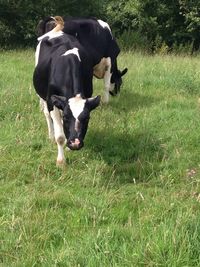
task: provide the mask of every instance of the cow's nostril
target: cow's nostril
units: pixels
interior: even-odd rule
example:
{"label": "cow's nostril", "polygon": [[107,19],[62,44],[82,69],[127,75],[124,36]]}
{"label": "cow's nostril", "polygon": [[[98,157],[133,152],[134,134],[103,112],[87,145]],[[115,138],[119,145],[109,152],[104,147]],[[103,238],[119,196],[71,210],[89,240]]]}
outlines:
{"label": "cow's nostril", "polygon": [[83,145],[78,138],[75,138],[75,140],[70,140],[69,145],[70,149],[75,150],[79,150]]}
{"label": "cow's nostril", "polygon": [[76,146],[80,144],[80,140],[77,138],[76,137],[74,141],[71,140],[70,142],[72,146]]}
{"label": "cow's nostril", "polygon": [[81,144],[80,143],[80,140],[77,138],[75,138],[75,142],[73,142],[77,145]]}

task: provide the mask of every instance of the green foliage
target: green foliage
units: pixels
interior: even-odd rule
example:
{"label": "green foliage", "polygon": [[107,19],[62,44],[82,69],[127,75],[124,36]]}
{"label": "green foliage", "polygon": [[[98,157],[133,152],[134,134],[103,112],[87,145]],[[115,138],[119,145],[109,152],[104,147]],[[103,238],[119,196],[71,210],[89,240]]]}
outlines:
{"label": "green foliage", "polygon": [[117,36],[124,32],[124,31],[128,31],[129,29],[133,30],[134,29],[136,30],[138,26],[138,0],[133,0],[135,1],[130,0],[126,1],[127,0],[123,0],[121,1],[110,1],[107,5],[106,11],[106,15],[110,24],[112,25],[114,31]]}
{"label": "green foliage", "polygon": [[113,27],[116,32],[117,36],[120,36],[122,40],[126,39],[126,32],[130,33],[130,43],[133,39],[133,44],[128,47],[139,47],[140,45],[141,38],[135,40],[131,37],[136,33],[137,36],[141,36],[144,41],[142,47],[145,43],[145,50],[149,51],[158,52],[163,49],[163,46],[168,47],[168,51],[177,49],[177,51],[185,49],[189,46],[192,45],[191,53],[199,48],[200,39],[199,38],[199,29],[200,25],[199,18],[200,7],[199,1],[195,1],[163,0],[164,1],[156,0],[143,0],[145,1],[136,0],[134,1],[109,1],[107,9],[107,13]]}
{"label": "green foliage", "polygon": [[173,50],[180,51],[187,50],[187,53],[193,53],[199,49],[200,39],[199,35],[200,27],[200,2],[197,0],[192,1],[184,0],[120,0],[102,1],[104,0],[93,1],[87,0],[83,1],[71,0],[63,1],[57,0],[53,1],[47,0],[40,1],[36,4],[34,0],[15,1],[17,0],[2,0],[0,3],[0,47],[17,46],[35,46],[36,42],[36,37],[35,30],[38,23],[41,18],[51,15],[74,16],[91,16],[100,18],[106,20],[110,24],[114,34],[124,49],[138,49],[156,53],[163,50],[165,46],[165,52]]}
{"label": "green foliage", "polygon": [[197,0],[191,1],[183,0],[182,0],[180,1],[181,5],[181,12],[182,14],[185,18],[185,23],[187,32],[190,40],[193,40],[194,44],[193,46],[194,50],[196,50],[200,48],[200,39],[199,35],[200,27],[200,2]]}
{"label": "green foliage", "polygon": [[134,31],[129,28],[128,30],[124,30],[117,40],[119,45],[121,49],[128,51],[129,50],[148,52],[149,52],[149,47],[147,44],[148,42],[147,37],[143,36],[141,33],[141,32]]}
{"label": "green foliage", "polygon": [[0,33],[1,37],[0,41],[0,45],[4,47],[7,46],[14,46],[18,45],[33,46],[36,44],[36,28],[38,23],[41,18],[48,16],[53,16],[57,15],[66,16],[97,16],[102,17],[103,10],[101,1],[79,1],[75,0],[61,1],[57,0],[53,1],[45,0],[37,2],[30,0],[17,1],[13,0],[8,1],[4,0],[0,2]]}

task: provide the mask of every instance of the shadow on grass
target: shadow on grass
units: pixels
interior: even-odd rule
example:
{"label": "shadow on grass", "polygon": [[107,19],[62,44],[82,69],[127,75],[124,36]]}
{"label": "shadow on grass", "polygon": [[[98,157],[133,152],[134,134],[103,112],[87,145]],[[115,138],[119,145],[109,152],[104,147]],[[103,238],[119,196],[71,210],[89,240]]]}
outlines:
{"label": "shadow on grass", "polygon": [[[120,111],[126,111],[126,112],[130,111],[134,111],[140,109],[138,108],[143,108],[151,106],[161,100],[159,97],[153,97],[150,95],[143,95],[141,91],[141,94],[138,93],[128,92],[128,89],[121,91],[120,95],[114,96],[110,96],[110,103],[109,101],[108,107],[118,113],[120,113]],[[102,107],[105,108],[105,106]]]}
{"label": "shadow on grass", "polygon": [[[91,152],[90,156],[95,158],[98,154],[108,166],[107,172],[114,173],[116,178],[122,183],[127,182],[134,182],[136,181],[143,182],[147,181],[153,177],[158,176],[161,170],[163,160],[166,156],[166,152],[165,152],[161,142],[150,130],[140,130],[133,133],[134,129],[130,134],[124,123],[124,129],[120,131],[113,130],[113,127],[109,127],[109,124],[112,124],[112,118],[105,129],[101,129],[97,127],[98,129],[90,128],[87,138],[87,147]],[[149,95],[144,95],[127,91],[129,89],[124,89],[120,95],[115,97],[110,97],[110,102],[107,106],[102,105],[101,107],[102,111],[107,109],[107,113],[111,112],[118,116],[123,117],[122,121],[126,121],[126,117],[130,114],[140,109],[149,107],[160,101],[160,97],[153,97]]]}
{"label": "shadow on grass", "polygon": [[99,156],[106,164],[111,172],[115,174],[120,183],[135,182],[146,182],[158,176],[162,168],[162,164],[166,157],[166,152],[163,147],[160,140],[159,140],[149,132],[141,132],[134,135],[126,134],[128,133],[121,134],[110,132],[109,129],[99,132],[91,129],[88,138],[87,143],[87,147],[91,152],[90,158],[94,159]]}

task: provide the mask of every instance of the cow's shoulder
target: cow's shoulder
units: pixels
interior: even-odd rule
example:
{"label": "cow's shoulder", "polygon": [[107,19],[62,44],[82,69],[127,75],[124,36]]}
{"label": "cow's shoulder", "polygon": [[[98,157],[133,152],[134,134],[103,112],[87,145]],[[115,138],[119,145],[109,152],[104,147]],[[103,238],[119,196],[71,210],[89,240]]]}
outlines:
{"label": "cow's shoulder", "polygon": [[105,22],[94,17],[90,17],[84,18],[80,17],[76,17],[70,18],[72,17],[68,17],[64,19],[64,27],[63,31],[66,33],[71,34],[77,37],[78,36],[87,36],[91,35],[94,36],[101,32],[106,27],[111,31],[109,25]]}
{"label": "cow's shoulder", "polygon": [[80,45],[78,40],[74,37],[61,31],[59,32],[58,32],[51,34],[48,33],[43,36],[42,36],[37,40],[41,43],[40,46],[44,48],[44,46],[47,52],[48,50],[51,54],[52,53],[58,49],[58,48],[63,47],[64,50],[73,49],[71,48],[76,47],[80,48]]}

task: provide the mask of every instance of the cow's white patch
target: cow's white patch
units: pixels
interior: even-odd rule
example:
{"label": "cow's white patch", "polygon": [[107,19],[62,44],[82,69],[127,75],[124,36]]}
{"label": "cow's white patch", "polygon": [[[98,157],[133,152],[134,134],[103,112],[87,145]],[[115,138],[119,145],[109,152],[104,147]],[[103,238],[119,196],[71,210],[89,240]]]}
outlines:
{"label": "cow's white patch", "polygon": [[40,51],[41,41],[40,41],[37,46],[36,48],[35,57],[35,68],[37,66],[39,59],[39,55]]}
{"label": "cow's white patch", "polygon": [[94,66],[93,71],[94,76],[101,79],[102,78],[104,78],[104,94],[103,101],[104,103],[108,103],[109,101],[109,91],[112,91],[114,88],[114,84],[111,84],[111,75],[112,77],[111,68],[111,58],[109,57],[107,58],[102,58],[100,62],[96,65]]}
{"label": "cow's white patch", "polygon": [[104,28],[108,28],[112,36],[112,34],[111,29],[108,23],[105,22],[101,20],[97,20],[100,25]]}
{"label": "cow's white patch", "polygon": [[75,129],[78,133],[79,129],[80,121],[77,119],[76,118],[75,125]]}
{"label": "cow's white patch", "polygon": [[57,38],[63,35],[65,33],[63,31],[59,30],[60,31],[55,31],[55,27],[54,29],[49,32],[48,32],[41,36],[36,40],[41,41],[42,40],[46,37],[49,37],[49,40],[55,38]]}
{"label": "cow's white patch", "polygon": [[78,94],[74,97],[69,99],[68,102],[69,100],[69,105],[72,113],[75,119],[77,120],[79,116],[84,109],[84,108],[86,101],[86,100],[81,98],[80,94]]}
{"label": "cow's white patch", "polygon": [[111,68],[111,58],[109,57],[107,58],[102,58],[100,62],[98,64],[94,66],[93,71],[94,76],[100,79],[102,79],[104,76],[107,70]]}
{"label": "cow's white patch", "polygon": [[104,103],[108,103],[109,101],[109,92],[111,89],[111,75],[112,77],[111,68],[111,59],[109,56],[107,59],[107,66],[108,66],[106,71],[104,75],[104,91],[105,89],[104,94],[103,101]]}
{"label": "cow's white patch", "polygon": [[63,165],[65,162],[64,149],[63,149],[65,142],[65,137],[63,129],[63,125],[61,120],[61,116],[60,112],[58,108],[54,106],[54,108],[50,113],[51,117],[53,121],[54,130],[55,138],[57,145],[58,149],[57,164],[58,165]]}
{"label": "cow's white patch", "polygon": [[40,105],[41,109],[44,113],[47,123],[48,129],[49,137],[53,142],[55,138],[54,137],[54,131],[53,122],[48,109],[46,101],[44,101],[41,97],[40,100]]}
{"label": "cow's white patch", "polygon": [[55,38],[57,38],[63,35],[65,33],[63,31],[59,31],[57,32],[52,32],[49,37],[49,40]]}
{"label": "cow's white patch", "polygon": [[80,56],[78,50],[78,48],[74,48],[69,50],[68,50],[61,56],[66,56],[70,54],[73,54],[77,56],[79,60],[80,61],[81,61]]}

